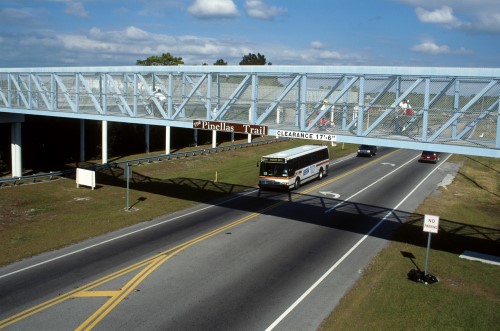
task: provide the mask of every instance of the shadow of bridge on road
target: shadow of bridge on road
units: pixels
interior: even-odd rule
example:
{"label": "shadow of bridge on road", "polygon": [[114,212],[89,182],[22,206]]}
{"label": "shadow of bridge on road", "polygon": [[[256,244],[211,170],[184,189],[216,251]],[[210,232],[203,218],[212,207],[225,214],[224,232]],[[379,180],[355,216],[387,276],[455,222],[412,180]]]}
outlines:
{"label": "shadow of bridge on road", "polygon": [[[365,234],[382,219],[386,220],[379,228],[369,235],[388,240],[403,242],[417,246],[426,247],[427,233],[423,231],[423,223],[424,215],[398,210],[326,197],[304,194],[299,191],[286,192],[274,191],[263,191],[256,196],[242,194],[257,188],[210,180],[190,178],[157,179],[142,175],[135,171],[131,177],[131,188],[136,191],[145,192],[202,203],[219,204],[222,198],[232,194],[241,194],[238,203],[232,203],[230,208],[251,212],[259,212],[263,207],[271,205],[279,201],[301,205],[300,211],[293,214],[287,214],[285,210],[277,207],[266,211],[266,215],[284,217],[290,220],[304,222],[337,229]],[[460,255],[465,249],[491,255],[497,255],[500,250],[500,229],[493,229],[440,218],[439,234],[433,237],[432,248]],[[97,175],[102,185],[115,185],[124,186],[124,170],[118,167],[100,171]],[[140,197],[135,204],[141,203],[146,197]],[[332,209],[328,214],[324,211],[328,209]]]}

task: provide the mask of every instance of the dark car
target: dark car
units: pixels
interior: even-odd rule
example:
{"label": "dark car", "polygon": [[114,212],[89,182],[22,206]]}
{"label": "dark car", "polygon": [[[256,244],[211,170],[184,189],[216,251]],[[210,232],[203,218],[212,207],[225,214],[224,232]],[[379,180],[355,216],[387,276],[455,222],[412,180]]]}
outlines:
{"label": "dark car", "polygon": [[357,156],[368,156],[370,157],[376,155],[377,151],[377,146],[369,145],[360,145],[357,152]]}
{"label": "dark car", "polygon": [[440,154],[437,152],[427,151],[423,151],[420,157],[419,162],[428,162],[437,163],[440,159]]}

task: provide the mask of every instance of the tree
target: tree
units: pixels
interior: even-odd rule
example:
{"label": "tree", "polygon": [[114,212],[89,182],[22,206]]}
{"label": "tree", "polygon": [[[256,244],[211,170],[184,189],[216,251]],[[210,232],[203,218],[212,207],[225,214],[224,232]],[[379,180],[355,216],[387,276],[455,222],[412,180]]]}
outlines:
{"label": "tree", "polygon": [[242,65],[265,65],[267,62],[265,56],[259,53],[257,55],[250,53],[247,55],[243,56],[243,57],[239,64]]}
{"label": "tree", "polygon": [[150,66],[169,65],[175,65],[184,64],[184,62],[181,57],[175,57],[169,53],[164,53],[160,56],[151,56],[144,60],[137,60],[136,65]]}
{"label": "tree", "polygon": [[219,59],[213,64],[216,65],[227,65],[227,61],[226,63],[223,59]]}

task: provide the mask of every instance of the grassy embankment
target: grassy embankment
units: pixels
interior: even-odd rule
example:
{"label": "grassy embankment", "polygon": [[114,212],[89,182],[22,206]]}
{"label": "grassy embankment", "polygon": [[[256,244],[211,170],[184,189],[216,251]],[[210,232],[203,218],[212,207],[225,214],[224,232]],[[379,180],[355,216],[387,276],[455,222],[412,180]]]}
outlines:
{"label": "grassy embankment", "polygon": [[[500,256],[500,160],[491,158],[453,156],[448,162],[456,162],[462,165],[453,183],[427,198],[412,216],[411,220],[398,231],[388,247],[375,258],[357,283],[322,326],[321,331],[334,330],[497,330],[500,324],[500,266],[459,258],[463,251],[470,250],[492,255]],[[429,260],[429,272],[440,279],[437,283],[427,285],[406,280],[408,271],[417,267],[424,270],[428,234],[421,230],[424,214],[440,215],[440,232],[432,236]]]}

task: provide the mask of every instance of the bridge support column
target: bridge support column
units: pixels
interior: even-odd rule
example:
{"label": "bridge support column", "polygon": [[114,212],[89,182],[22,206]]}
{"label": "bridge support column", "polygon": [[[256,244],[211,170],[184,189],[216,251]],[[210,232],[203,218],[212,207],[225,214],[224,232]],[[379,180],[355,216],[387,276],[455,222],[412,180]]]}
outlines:
{"label": "bridge support column", "polygon": [[216,148],[217,146],[217,132],[218,131],[214,130],[212,132],[212,148]]}
{"label": "bridge support column", "polygon": [[149,125],[145,125],[145,153],[149,153],[150,151],[150,127]]}
{"label": "bridge support column", "polygon": [[80,162],[84,162],[85,160],[85,121],[86,120],[82,119],[80,121],[80,156],[79,160]]}
{"label": "bridge support column", "polygon": [[104,164],[108,163],[108,122],[106,121],[102,121],[102,164]]}
{"label": "bridge support column", "polygon": [[248,134],[247,141],[249,143],[253,142],[252,141],[252,135],[250,134]]}
{"label": "bridge support column", "polygon": [[198,146],[198,129],[194,129],[193,132],[193,142],[194,146]]}
{"label": "bridge support column", "polygon": [[165,137],[165,153],[166,155],[170,154],[171,142],[171,128],[170,126],[166,126]]}
{"label": "bridge support column", "polygon": [[17,122],[11,124],[11,149],[12,169],[11,174],[12,172],[12,177],[18,177],[22,176],[22,151],[21,146],[22,148],[21,141],[21,123]]}

